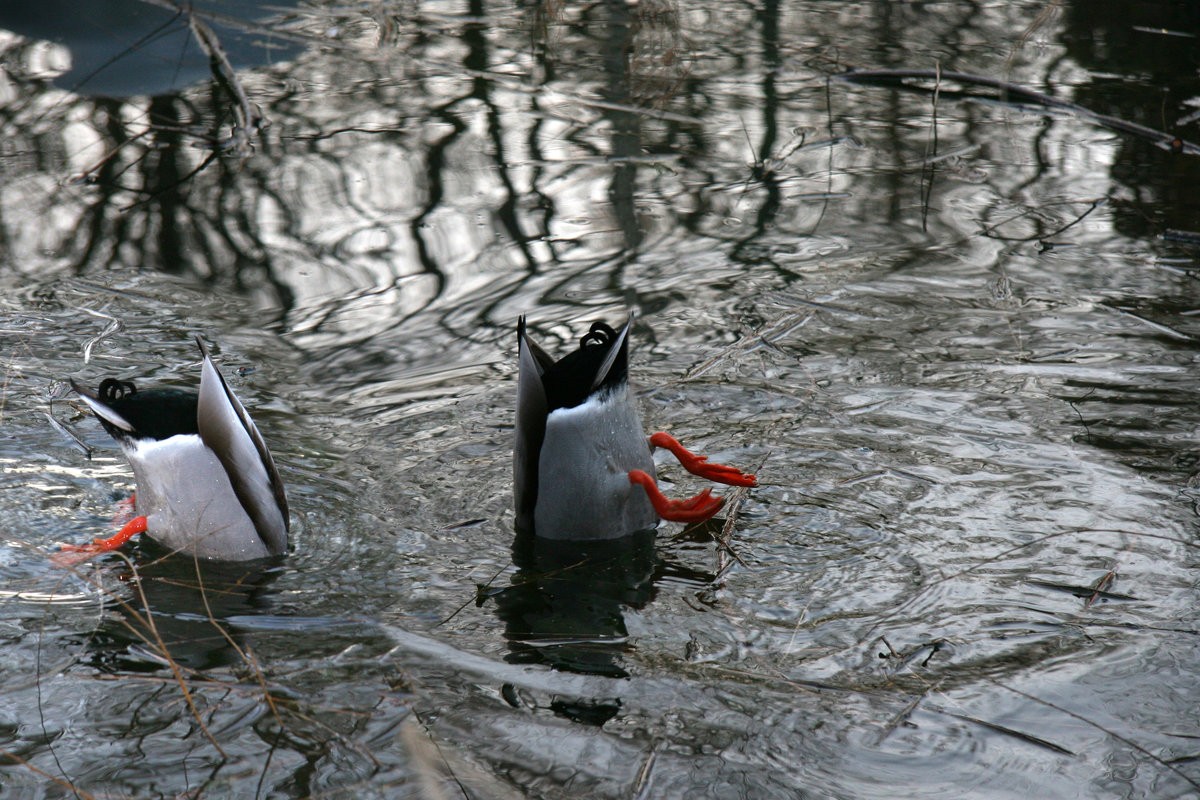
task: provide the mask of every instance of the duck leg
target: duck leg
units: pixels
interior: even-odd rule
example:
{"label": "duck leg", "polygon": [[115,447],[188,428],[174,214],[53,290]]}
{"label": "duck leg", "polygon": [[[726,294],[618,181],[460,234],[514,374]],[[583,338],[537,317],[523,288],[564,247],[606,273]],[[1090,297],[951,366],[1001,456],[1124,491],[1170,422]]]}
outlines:
{"label": "duck leg", "polygon": [[644,489],[656,513],[664,520],[688,523],[701,522],[714,516],[724,504],[724,498],[713,496],[708,488],[696,496],[683,500],[671,500],[660,492],[653,477],[641,470],[631,470],[628,475],[631,484],[640,484]]}
{"label": "duck leg", "polygon": [[716,463],[709,463],[706,456],[693,454],[685,448],[673,437],[663,432],[659,432],[652,435],[649,440],[652,447],[661,447],[673,453],[685,469],[693,474],[713,481],[730,485],[752,487],[757,485],[755,475],[743,473],[740,469]]}
{"label": "duck leg", "polygon": [[145,532],[147,528],[147,518],[143,516],[137,516],[127,522],[118,533],[106,539],[94,539],[93,543],[83,545],[61,544],[61,550],[69,552],[92,553],[106,552],[118,549],[129,541],[133,536]]}

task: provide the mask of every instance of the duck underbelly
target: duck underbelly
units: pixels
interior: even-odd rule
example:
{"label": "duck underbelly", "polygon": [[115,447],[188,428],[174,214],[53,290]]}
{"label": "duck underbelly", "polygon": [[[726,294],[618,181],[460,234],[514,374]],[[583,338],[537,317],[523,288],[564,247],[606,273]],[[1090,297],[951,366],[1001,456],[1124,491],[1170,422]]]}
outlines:
{"label": "duck underbelly", "polygon": [[223,466],[212,451],[195,435],[178,435],[161,441],[139,442],[136,447],[126,448],[126,454],[134,470],[137,486],[136,503],[137,513],[147,517],[147,534],[167,548],[194,554],[204,559],[245,560],[269,556],[268,550],[234,492]]}
{"label": "duck underbelly", "polygon": [[543,538],[579,540],[616,538],[655,527],[659,520],[642,487],[629,484],[628,472],[636,468],[655,475],[648,443],[628,393],[622,392],[601,402],[594,399],[570,409],[558,409],[549,415],[539,459],[537,500],[534,516],[535,534]]}

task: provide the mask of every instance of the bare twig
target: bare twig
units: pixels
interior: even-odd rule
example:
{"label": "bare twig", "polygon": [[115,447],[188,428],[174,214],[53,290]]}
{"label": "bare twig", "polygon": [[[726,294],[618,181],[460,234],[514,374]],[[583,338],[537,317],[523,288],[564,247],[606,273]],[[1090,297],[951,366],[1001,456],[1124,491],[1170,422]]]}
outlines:
{"label": "bare twig", "polygon": [[635,800],[640,800],[646,796],[646,791],[649,786],[649,780],[659,753],[663,749],[665,742],[659,739],[651,749],[639,770],[632,787],[632,794]]}
{"label": "bare twig", "polygon": [[1096,582],[1093,588],[1095,590],[1088,598],[1085,604],[1085,608],[1090,608],[1098,597],[1108,594],[1106,590],[1114,581],[1117,573],[1115,568],[1110,570]]}
{"label": "bare twig", "polygon": [[934,705],[927,705],[926,708],[933,711],[987,728],[994,731],[1046,748],[1063,755],[1075,756],[1074,752],[1062,746],[1037,736],[970,715],[957,712]]}
{"label": "bare twig", "polygon": [[1061,14],[1062,0],[1050,0],[1044,6],[1037,16],[1024,30],[1006,60],[1004,70],[1006,77],[1011,73],[1017,54],[1022,50],[1037,31],[1053,22]]}

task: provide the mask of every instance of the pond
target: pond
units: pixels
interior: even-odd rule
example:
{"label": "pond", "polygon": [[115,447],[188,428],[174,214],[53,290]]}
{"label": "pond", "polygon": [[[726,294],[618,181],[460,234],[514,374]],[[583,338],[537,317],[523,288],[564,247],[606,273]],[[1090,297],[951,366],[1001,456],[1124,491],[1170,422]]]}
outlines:
{"label": "pond", "polygon": [[[1200,9],[1172,2],[707,2],[262,4],[195,3],[195,12],[115,0],[74,26],[56,5],[0,13],[1,448],[7,525],[0,539],[0,792],[4,797],[839,798],[1192,797],[1200,788],[1200,481],[1200,150]],[[513,539],[512,470],[519,316],[548,351],[566,353],[597,319],[617,324],[634,312],[629,365],[645,426],[759,476],[712,522],[586,546]],[[54,557],[60,545],[109,534],[135,484],[124,457],[66,382],[196,387],[198,333],[272,448],[292,505],[290,553],[266,566],[198,564],[144,542],[71,566]],[[708,485],[660,457],[660,476],[675,497]]]}

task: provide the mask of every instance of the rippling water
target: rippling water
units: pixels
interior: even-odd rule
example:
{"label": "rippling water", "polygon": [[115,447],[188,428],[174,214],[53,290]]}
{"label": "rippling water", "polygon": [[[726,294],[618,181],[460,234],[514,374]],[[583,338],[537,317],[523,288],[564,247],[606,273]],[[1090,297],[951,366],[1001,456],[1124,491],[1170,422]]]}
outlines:
{"label": "rippling water", "polygon": [[[875,4],[832,2],[503,6],[460,5],[309,6],[269,22],[292,58],[238,66],[248,96],[271,125],[238,146],[229,99],[206,83],[149,99],[95,99],[62,91],[63,46],[0,33],[6,61],[0,196],[1,485],[9,520],[0,542],[0,786],[5,797],[280,797],[1187,797],[1197,792],[1197,522],[1198,158],[1074,113],[1039,114],[1010,104],[832,79],[848,68],[942,68],[997,77],[1196,142],[1196,15],[1182,4]],[[760,477],[729,514],[697,531],[671,525],[616,549],[514,541],[510,504],[517,315],[525,313],[548,350],[566,349],[599,317],[615,321],[633,309],[632,369],[647,425]],[[119,452],[66,386],[66,378],[191,386],[199,379],[192,332],[216,342],[216,358],[273,447],[292,503],[294,552],[267,570],[196,568],[141,544],[70,570],[51,560],[58,543],[106,534],[133,479]],[[680,495],[700,484],[667,461],[662,474]]]}

